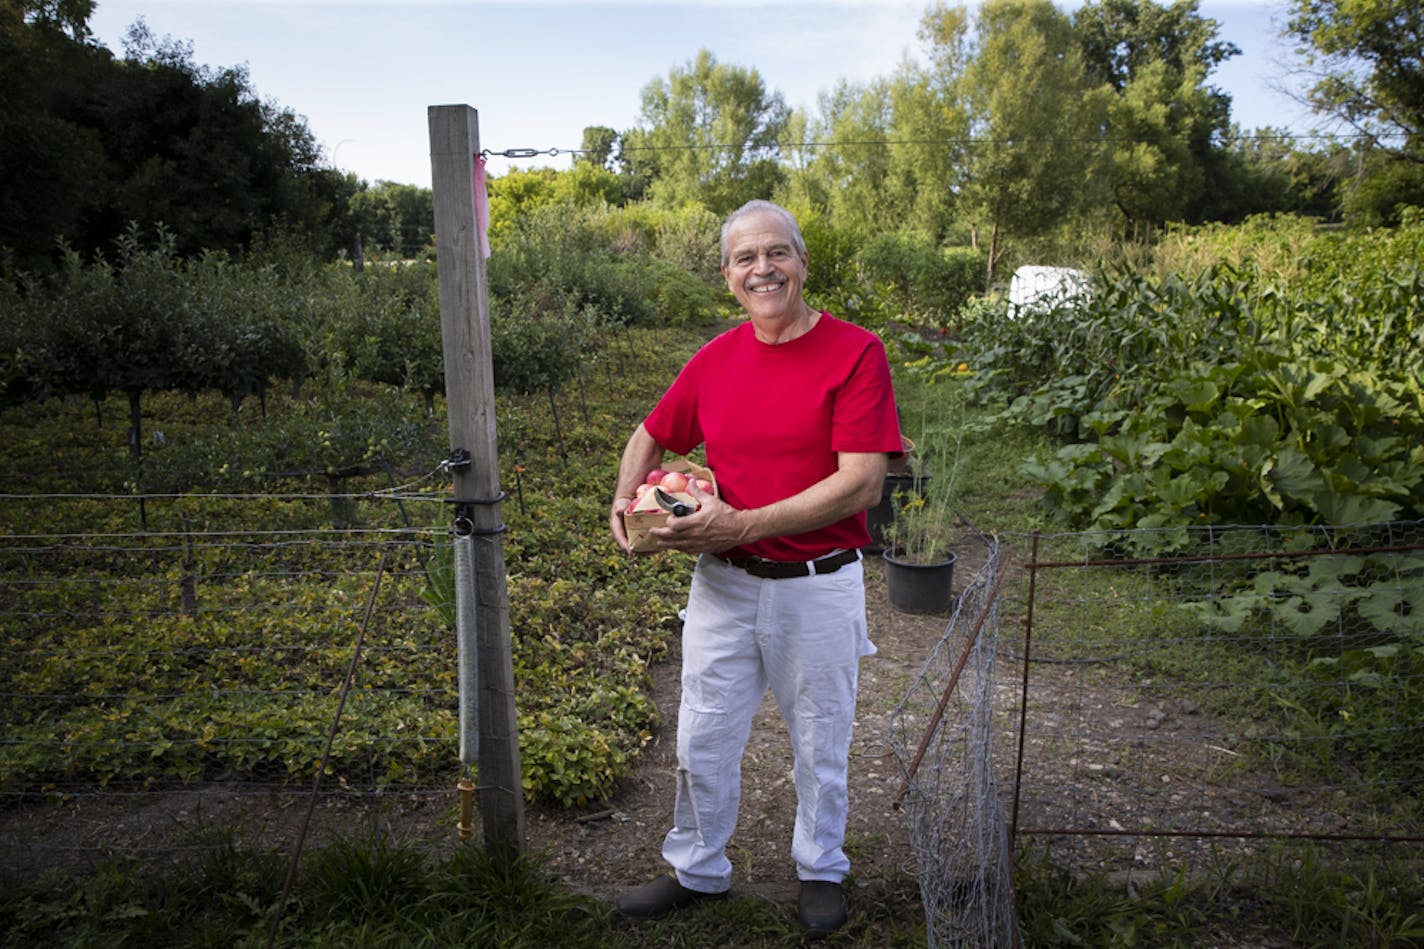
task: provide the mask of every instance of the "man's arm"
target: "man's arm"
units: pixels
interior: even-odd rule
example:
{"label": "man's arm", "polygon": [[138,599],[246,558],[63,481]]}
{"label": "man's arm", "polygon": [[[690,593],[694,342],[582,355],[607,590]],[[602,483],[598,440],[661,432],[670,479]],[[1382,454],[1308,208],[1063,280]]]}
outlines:
{"label": "man's arm", "polygon": [[647,473],[660,463],[664,455],[664,450],[640,423],[634,431],[625,447],[620,463],[619,473],[610,512],[610,527],[613,537],[625,550],[630,550],[623,520],[623,512],[633,503],[637,486],[643,481]]}
{"label": "man's arm", "polygon": [[741,510],[733,508],[714,496],[693,490],[693,495],[701,504],[699,511],[685,517],[670,519],[668,527],[652,529],[651,533],[666,547],[693,553],[720,551],[767,538],[799,534],[825,526],[868,509],[880,500],[887,466],[887,454],[840,452],[837,472],[797,494],[757,509]]}

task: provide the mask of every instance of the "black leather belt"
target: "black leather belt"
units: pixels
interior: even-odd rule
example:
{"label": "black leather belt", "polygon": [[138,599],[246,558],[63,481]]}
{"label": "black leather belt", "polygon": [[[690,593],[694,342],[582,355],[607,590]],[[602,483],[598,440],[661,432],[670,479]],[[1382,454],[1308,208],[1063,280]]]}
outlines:
{"label": "black leather belt", "polygon": [[785,562],[756,558],[714,556],[758,578],[771,579],[784,579],[829,574],[848,564],[861,559],[857,549],[848,549],[817,560]]}

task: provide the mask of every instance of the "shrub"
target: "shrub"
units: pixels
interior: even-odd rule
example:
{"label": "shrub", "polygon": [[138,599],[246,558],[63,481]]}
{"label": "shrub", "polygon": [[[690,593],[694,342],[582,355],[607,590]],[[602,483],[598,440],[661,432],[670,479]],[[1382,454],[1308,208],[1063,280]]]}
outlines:
{"label": "shrub", "polygon": [[512,300],[527,312],[561,315],[591,312],[618,324],[655,325],[661,316],[652,301],[652,270],[645,255],[616,253],[592,212],[572,212],[566,207],[550,206],[531,214],[489,260],[488,269],[492,311]]}
{"label": "shrub", "polygon": [[866,279],[873,284],[884,285],[905,316],[916,321],[944,325],[984,283],[985,261],[980,253],[968,248],[939,248],[929,238],[916,234],[888,233],[873,238],[861,249],[859,262]]}

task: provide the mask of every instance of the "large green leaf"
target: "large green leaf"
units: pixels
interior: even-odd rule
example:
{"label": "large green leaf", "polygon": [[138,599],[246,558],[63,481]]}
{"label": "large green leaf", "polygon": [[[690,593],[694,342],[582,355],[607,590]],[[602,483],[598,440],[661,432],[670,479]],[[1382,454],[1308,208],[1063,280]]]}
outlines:
{"label": "large green leaf", "polygon": [[1283,509],[1287,507],[1287,501],[1311,499],[1325,483],[1315,464],[1304,452],[1292,445],[1285,445],[1276,455],[1274,459],[1267,462],[1260,481],[1262,488],[1275,506]]}
{"label": "large green leaf", "polygon": [[1314,506],[1326,523],[1339,526],[1377,524],[1392,520],[1400,513],[1401,505],[1389,501],[1357,494],[1339,494],[1327,488],[1317,492],[1313,499]]}
{"label": "large green leaf", "polygon": [[1297,636],[1306,637],[1316,635],[1340,619],[1340,609],[1337,601],[1325,594],[1315,594],[1287,597],[1277,603],[1274,612],[1276,620]]}
{"label": "large green leaf", "polygon": [[1167,390],[1191,412],[1206,412],[1212,409],[1221,397],[1221,389],[1212,378],[1180,378],[1172,381]]}
{"label": "large green leaf", "polygon": [[1364,590],[1358,602],[1359,613],[1378,631],[1424,643],[1424,576],[1417,574],[1378,582]]}
{"label": "large green leaf", "polygon": [[1187,609],[1210,628],[1230,634],[1240,633],[1262,605],[1268,602],[1266,598],[1253,594],[1239,594],[1206,601],[1187,603]]}

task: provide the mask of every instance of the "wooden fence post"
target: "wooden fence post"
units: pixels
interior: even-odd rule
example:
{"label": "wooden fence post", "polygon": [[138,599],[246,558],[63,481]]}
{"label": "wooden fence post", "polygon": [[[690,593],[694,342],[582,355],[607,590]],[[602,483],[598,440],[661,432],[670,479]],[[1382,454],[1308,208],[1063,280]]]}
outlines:
{"label": "wooden fence post", "polygon": [[475,162],[480,150],[477,111],[461,104],[428,108],[444,365],[449,430],[454,474],[457,531],[471,533],[474,544],[474,598],[478,643],[478,778],[480,808],[486,845],[524,853],[525,825],[515,706],[501,508],[487,280],[474,199]]}

